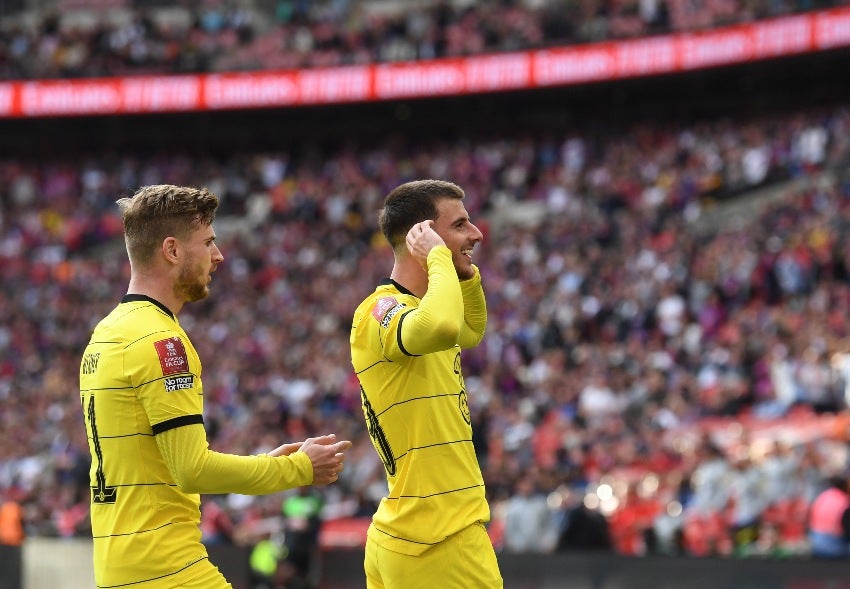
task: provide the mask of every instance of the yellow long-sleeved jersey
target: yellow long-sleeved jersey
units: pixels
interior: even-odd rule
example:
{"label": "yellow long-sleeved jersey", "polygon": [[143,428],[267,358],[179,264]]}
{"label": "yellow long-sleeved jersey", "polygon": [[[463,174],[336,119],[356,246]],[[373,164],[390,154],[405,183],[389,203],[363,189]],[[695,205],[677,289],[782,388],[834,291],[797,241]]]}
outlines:
{"label": "yellow long-sleeved jersey", "polygon": [[363,411],[372,441],[386,468],[389,492],[377,508],[369,538],[394,551],[416,555],[472,523],[489,521],[490,515],[482,476],[472,442],[472,427],[461,365],[461,349],[474,347],[482,340],[488,319],[479,270],[470,280],[459,281],[447,246],[433,247],[427,258],[429,288],[421,300],[398,284],[388,279],[360,304],[354,315],[350,339],[353,367],[360,381]]}
{"label": "yellow long-sleeved jersey", "polygon": [[312,483],[313,471],[309,458],[301,451],[287,457],[237,456],[210,451],[203,425],[202,364],[192,344],[174,315],[163,304],[142,295],[129,295],[97,325],[83,355],[80,370],[81,401],[92,459],[90,474],[95,581],[99,588],[119,588],[148,589],[177,586],[197,575],[208,556],[200,538],[200,493],[222,493],[263,494]]}

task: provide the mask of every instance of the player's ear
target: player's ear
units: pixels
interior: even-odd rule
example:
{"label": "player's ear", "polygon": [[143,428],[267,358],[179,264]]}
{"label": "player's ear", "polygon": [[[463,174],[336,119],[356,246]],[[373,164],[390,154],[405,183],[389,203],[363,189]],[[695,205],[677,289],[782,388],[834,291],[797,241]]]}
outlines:
{"label": "player's ear", "polygon": [[178,259],[178,244],[176,238],[172,237],[166,237],[162,243],[162,253],[166,260],[172,263],[176,263]]}

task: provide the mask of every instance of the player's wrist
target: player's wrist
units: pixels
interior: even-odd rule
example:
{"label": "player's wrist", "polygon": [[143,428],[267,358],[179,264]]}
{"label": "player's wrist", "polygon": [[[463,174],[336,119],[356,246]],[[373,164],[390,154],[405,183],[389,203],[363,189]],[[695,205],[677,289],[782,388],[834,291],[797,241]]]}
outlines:
{"label": "player's wrist", "polygon": [[451,252],[448,247],[444,244],[437,244],[432,247],[429,251],[427,255],[427,259],[430,260],[434,256],[440,256],[448,254],[449,258],[451,256]]}

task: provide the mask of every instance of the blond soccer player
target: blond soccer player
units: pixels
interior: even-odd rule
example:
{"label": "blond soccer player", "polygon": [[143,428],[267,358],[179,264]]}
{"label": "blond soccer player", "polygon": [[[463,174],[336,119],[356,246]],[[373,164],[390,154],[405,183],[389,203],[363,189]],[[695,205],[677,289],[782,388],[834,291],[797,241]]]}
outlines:
{"label": "blond soccer player", "polygon": [[110,314],[98,323],[83,354],[80,371],[81,401],[92,459],[90,475],[95,582],[100,589],[224,589],[232,586],[209,560],[200,529],[200,493],[266,494],[304,485],[323,485],[337,481],[349,443],[329,435],[283,445],[265,455],[240,456],[210,451],[203,423],[202,361],[176,317],[184,304],[206,298],[214,271],[223,260],[212,225],[219,199],[207,190],[167,185],[142,187],[133,197],[119,199],[131,272],[127,294]]}

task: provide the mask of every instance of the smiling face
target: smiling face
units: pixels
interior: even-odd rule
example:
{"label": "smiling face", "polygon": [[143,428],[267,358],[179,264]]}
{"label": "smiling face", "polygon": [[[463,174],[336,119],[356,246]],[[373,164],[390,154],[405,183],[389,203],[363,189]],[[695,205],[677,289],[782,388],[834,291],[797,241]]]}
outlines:
{"label": "smiling face", "polygon": [[453,262],[458,276],[462,281],[473,277],[472,256],[474,246],[483,240],[483,236],[481,232],[470,220],[462,200],[453,198],[444,198],[437,201],[436,206],[438,214],[433,228],[443,239],[447,247],[451,250]]}
{"label": "smiling face", "polygon": [[185,302],[192,302],[205,298],[209,293],[209,284],[211,280],[211,274],[223,260],[223,256],[215,243],[215,233],[212,227],[203,225],[193,231],[186,240],[180,240],[182,253],[177,280],[174,285],[174,293],[181,300]]}

